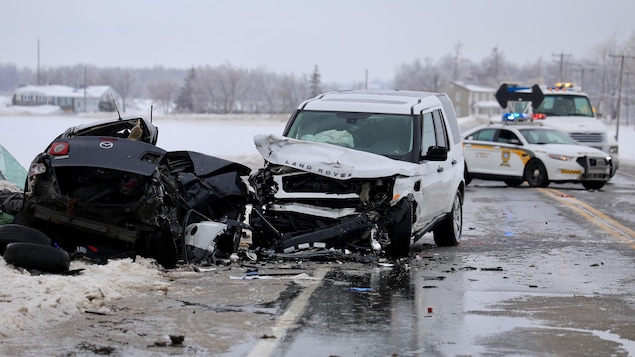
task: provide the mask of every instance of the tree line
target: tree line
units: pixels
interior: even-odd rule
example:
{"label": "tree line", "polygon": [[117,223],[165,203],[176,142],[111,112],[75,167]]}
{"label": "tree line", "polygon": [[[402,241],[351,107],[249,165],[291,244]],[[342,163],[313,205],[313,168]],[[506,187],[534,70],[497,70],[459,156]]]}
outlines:
{"label": "tree line", "polygon": [[399,66],[390,82],[372,81],[368,83],[322,83],[318,64],[308,69],[306,74],[280,74],[261,68],[243,68],[234,66],[228,61],[217,66],[205,65],[184,69],[159,67],[145,68],[101,67],[80,64],[72,66],[47,67],[35,70],[8,63],[0,63],[0,92],[11,93],[20,85],[31,84],[58,84],[78,87],[96,85],[109,85],[121,95],[124,109],[126,101],[137,98],[150,98],[165,112],[198,113],[289,113],[302,101],[322,92],[339,89],[387,88],[441,92],[447,91],[452,82],[459,81],[497,88],[502,82],[517,82],[521,84],[551,84],[561,81],[574,82],[590,95],[594,105],[608,115],[615,113],[620,81],[622,85],[622,104],[630,106],[633,101],[633,90],[630,75],[635,73],[635,58],[628,55],[635,52],[635,34],[622,44],[613,38],[597,45],[586,58],[578,58],[569,53],[553,54],[551,58],[539,58],[521,65],[510,62],[497,46],[491,49],[490,54],[479,61],[474,61],[463,56],[461,43],[457,43],[453,52],[438,59],[429,56],[415,59]]}

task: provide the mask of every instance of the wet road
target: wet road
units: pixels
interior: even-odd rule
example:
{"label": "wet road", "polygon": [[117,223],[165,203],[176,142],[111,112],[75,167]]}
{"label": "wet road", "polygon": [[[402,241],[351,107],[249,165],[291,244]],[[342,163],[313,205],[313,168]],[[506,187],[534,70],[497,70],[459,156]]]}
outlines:
{"label": "wet road", "polygon": [[626,168],[600,191],[586,191],[576,184],[552,185],[548,189],[510,188],[501,183],[475,180],[468,188],[464,209],[464,231],[462,244],[455,248],[439,248],[429,245],[431,238],[426,236],[419,242],[417,259],[392,267],[354,268],[343,266],[331,269],[307,302],[306,311],[275,350],[272,356],[479,356],[622,356],[635,355],[635,287],[633,273],[635,265],[635,216],[632,211],[635,199],[635,169]]}
{"label": "wet road", "polygon": [[[414,247],[414,258],[385,266],[373,263],[290,261],[254,262],[243,260],[224,267],[187,267],[162,272],[153,289],[141,287],[105,301],[106,314],[87,310],[68,317],[63,323],[49,324],[2,338],[0,356],[222,356],[226,357],[351,356],[635,356],[635,214],[635,166],[625,167],[600,191],[584,191],[580,185],[551,185],[548,189],[510,188],[501,183],[474,180],[466,191],[463,240],[458,247],[437,248],[427,234]],[[257,280],[246,273],[258,269]]]}

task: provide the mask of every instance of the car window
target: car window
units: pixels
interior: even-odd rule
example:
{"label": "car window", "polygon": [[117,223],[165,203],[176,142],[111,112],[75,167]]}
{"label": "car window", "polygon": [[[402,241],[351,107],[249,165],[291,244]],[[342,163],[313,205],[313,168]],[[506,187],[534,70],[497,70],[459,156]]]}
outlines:
{"label": "car window", "polygon": [[534,111],[537,113],[542,113],[548,116],[583,116],[594,117],[591,105],[588,98],[586,96],[566,95],[547,95],[539,107]]}
{"label": "car window", "polygon": [[496,132],[496,129],[492,128],[487,128],[485,129],[479,130],[469,135],[464,139],[468,140],[487,141],[492,141],[494,140],[494,136]]}
{"label": "car window", "polygon": [[301,111],[293,121],[286,136],[301,140],[326,143],[345,147],[367,152],[393,157],[406,155],[412,152],[413,144],[413,116],[394,114],[372,113],[336,112],[308,111]]}
{"label": "car window", "polygon": [[506,143],[512,143],[517,144],[521,142],[518,138],[512,131],[508,130],[499,130],[497,138],[497,142]]}
{"label": "car window", "polygon": [[425,156],[429,148],[434,146],[439,147],[448,147],[448,138],[446,130],[442,120],[440,112],[438,110],[423,114],[423,124],[422,147],[422,151]]}

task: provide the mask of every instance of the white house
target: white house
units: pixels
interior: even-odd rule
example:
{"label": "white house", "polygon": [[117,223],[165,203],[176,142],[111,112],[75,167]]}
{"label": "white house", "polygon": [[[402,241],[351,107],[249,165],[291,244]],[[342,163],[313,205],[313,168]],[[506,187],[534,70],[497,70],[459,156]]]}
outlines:
{"label": "white house", "polygon": [[503,112],[495,98],[496,88],[474,84],[470,84],[455,80],[447,91],[454,104],[458,117],[471,116],[489,118],[502,115]]}
{"label": "white house", "polygon": [[12,99],[12,104],[24,106],[49,105],[55,105],[60,107],[63,111],[77,112],[114,111],[113,96],[116,101],[120,101],[120,96],[109,86],[89,86],[85,88],[74,88],[69,86],[59,85],[26,85],[16,89]]}

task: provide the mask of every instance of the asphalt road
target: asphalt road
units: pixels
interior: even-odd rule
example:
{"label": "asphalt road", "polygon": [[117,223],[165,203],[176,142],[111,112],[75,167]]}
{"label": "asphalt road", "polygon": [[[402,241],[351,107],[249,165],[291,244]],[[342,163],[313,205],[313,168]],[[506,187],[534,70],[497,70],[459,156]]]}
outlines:
{"label": "asphalt road", "polygon": [[413,248],[413,258],[388,264],[343,262],[281,261],[255,262],[247,260],[201,270],[187,267],[162,272],[169,288],[159,293],[140,290],[133,296],[111,301],[110,314],[99,314],[89,311],[73,316],[66,323],[2,339],[0,354],[15,356],[133,356],[516,356],[635,356],[635,278],[635,214],[635,167],[625,167],[600,191],[587,191],[577,184],[553,185],[546,189],[510,188],[501,183],[473,180],[465,197],[463,239],[459,247],[436,248],[427,234]]}

